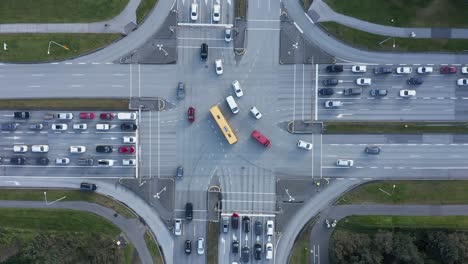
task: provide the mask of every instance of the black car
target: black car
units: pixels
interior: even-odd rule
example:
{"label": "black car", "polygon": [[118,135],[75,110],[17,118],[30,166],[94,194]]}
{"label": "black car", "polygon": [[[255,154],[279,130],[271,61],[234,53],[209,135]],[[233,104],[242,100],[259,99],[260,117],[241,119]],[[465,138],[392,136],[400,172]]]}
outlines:
{"label": "black car", "polygon": [[83,158],[81,159],[80,159],[77,161],[78,165],[83,166],[90,166],[94,165],[94,160],[90,158]]}
{"label": "black car", "polygon": [[263,229],[262,228],[262,222],[260,220],[256,220],[254,223],[254,231],[257,236],[261,236],[262,234]]}
{"label": "black car", "polygon": [[254,246],[254,258],[257,260],[261,260],[262,251],[262,247],[261,244],[257,243]]}
{"label": "black car", "polygon": [[237,240],[233,240],[232,243],[232,247],[231,249],[233,254],[238,254],[239,252],[239,242]]}
{"label": "black car", "polygon": [[321,88],[323,89],[319,89],[318,94],[324,96],[329,96],[334,94],[334,92],[333,88]]}
{"label": "black car", "polygon": [[191,240],[186,240],[185,243],[185,254],[189,255],[190,254],[191,254],[192,249],[192,245]]}
{"label": "black car", "polygon": [[185,97],[185,84],[183,82],[179,82],[177,88],[177,95],[178,99],[184,99]]}
{"label": "black car", "polygon": [[250,259],[250,248],[248,246],[244,246],[242,249],[241,254],[241,261],[245,263],[248,263]]}
{"label": "black car", "polygon": [[124,131],[133,131],[137,130],[137,126],[136,124],[128,123],[124,123],[122,124],[121,125],[121,130]]}
{"label": "black car", "polygon": [[388,93],[389,92],[385,89],[373,89],[370,91],[370,95],[373,96],[386,96]]}
{"label": "black car", "polygon": [[330,65],[326,67],[327,72],[343,72],[343,65]]}
{"label": "black car", "polygon": [[323,85],[328,86],[333,86],[338,85],[339,81],[338,83],[338,79],[331,78],[333,79],[329,79],[323,80]]}
{"label": "black car", "polygon": [[182,179],[184,174],[184,171],[182,166],[178,166],[177,171],[177,178]]}
{"label": "black car", "polygon": [[96,146],[96,152],[101,153],[111,153],[113,150],[112,146]]}
{"label": "black car", "polygon": [[201,45],[201,49],[200,53],[201,59],[206,60],[208,56],[208,45],[206,43],[202,43]]}
{"label": "black car", "polygon": [[245,233],[249,233],[250,231],[250,218],[247,216],[243,216],[242,219],[242,224],[243,230]]}
{"label": "black car", "polygon": [[191,203],[186,203],[185,210],[185,216],[186,220],[192,220],[193,218],[193,204]]}
{"label": "black car", "polygon": [[365,148],[365,152],[368,154],[376,154],[374,155],[380,154],[381,150],[381,148],[377,146],[369,146]]}
{"label": "black car", "polygon": [[374,74],[378,75],[381,74],[389,74],[393,72],[393,69],[390,67],[377,67],[375,68],[374,69]]}
{"label": "black car", "polygon": [[423,79],[419,77],[413,77],[409,79],[408,78],[407,83],[409,85],[421,85],[423,83]]}
{"label": "black car", "polygon": [[30,112],[14,112],[14,118],[19,119],[29,119],[30,117]]}
{"label": "black car", "polygon": [[1,129],[4,130],[9,131],[13,131],[17,129],[18,125],[19,124],[13,123],[5,123],[1,125]]}
{"label": "black car", "polygon": [[236,230],[238,229],[239,221],[239,215],[237,213],[233,213],[231,217],[231,225],[232,229]]}
{"label": "black car", "polygon": [[85,191],[94,191],[98,188],[97,187],[95,184],[83,182],[80,185],[80,190]]}
{"label": "black car", "polygon": [[36,159],[36,163],[39,165],[48,165],[49,163],[49,159],[46,157],[40,157]]}
{"label": "black car", "polygon": [[14,157],[10,158],[10,163],[14,165],[24,165],[26,162],[26,158],[22,157]]}

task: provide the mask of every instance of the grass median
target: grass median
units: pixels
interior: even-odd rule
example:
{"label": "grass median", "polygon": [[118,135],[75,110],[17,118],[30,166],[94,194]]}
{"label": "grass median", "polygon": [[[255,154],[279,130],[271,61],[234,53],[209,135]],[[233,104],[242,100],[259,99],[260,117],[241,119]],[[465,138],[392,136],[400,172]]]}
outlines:
{"label": "grass median", "polygon": [[137,17],[137,22],[139,25],[154,7],[156,5],[157,1],[158,0],[141,0],[141,1],[136,11]]}
{"label": "grass median", "polygon": [[47,189],[0,189],[0,200],[7,200],[30,201],[44,201],[44,192],[47,192],[47,199],[49,202],[54,201],[65,196],[67,197],[61,201],[83,201],[98,204],[111,209],[115,211],[121,215],[129,219],[132,218],[136,218],[136,215],[124,205],[117,201],[105,196],[96,193],[77,191],[79,190],[69,190]]}
{"label": "grass median", "polygon": [[248,0],[235,0],[235,6],[234,13],[235,11],[234,17],[236,18],[247,19],[247,18]]}
{"label": "grass median", "polygon": [[92,111],[101,110],[129,110],[129,100],[127,99],[94,98],[48,98],[46,99],[0,99],[0,109],[4,110],[9,109],[14,110],[18,109],[39,110],[94,110]]}
{"label": "grass median", "polygon": [[0,43],[6,43],[8,46],[6,51],[0,49],[0,61],[5,62],[44,62],[68,59],[89,53],[109,45],[119,39],[123,35],[119,34],[67,34],[55,33],[53,34],[0,34]]}
{"label": "grass median", "polygon": [[337,204],[412,204],[443,205],[468,204],[468,181],[458,180],[448,180],[446,181],[379,181],[367,183],[357,187],[343,195],[340,199],[337,200]]}
{"label": "grass median", "polygon": [[312,229],[316,222],[317,218],[314,218],[310,220],[300,232],[294,244],[293,248],[289,257],[289,264],[297,264],[310,263],[310,256],[311,256],[309,240]]}
{"label": "grass median", "polygon": [[336,12],[363,20],[378,24],[400,27],[455,27],[464,28],[468,27],[468,21],[466,13],[468,6],[467,2],[462,0],[449,1],[433,0],[414,0],[410,1],[400,0],[341,0],[324,0]]}
{"label": "grass median", "polygon": [[[220,232],[219,226],[220,224],[216,222],[209,222],[208,225],[208,237],[206,245],[207,257],[207,263],[210,264],[217,264],[218,262],[218,240]],[[196,245],[196,240],[195,243]]]}
{"label": "grass median", "polygon": [[303,7],[304,11],[307,11],[311,5],[313,1],[314,0],[299,0],[302,7]]}
{"label": "grass median", "polygon": [[[377,35],[355,29],[333,22],[322,22],[321,25],[328,33],[344,43],[361,49],[381,51],[416,52],[466,52],[468,45],[468,39],[424,39],[406,38],[392,37]],[[394,43],[396,47],[392,47]]]}
{"label": "grass median", "polygon": [[462,122],[324,122],[324,133],[327,134],[397,134],[413,134],[434,133],[464,134],[468,133],[468,123]]}
{"label": "grass median", "polygon": [[94,22],[109,20],[121,13],[130,0],[97,0],[87,1],[65,0],[0,0],[0,23],[71,23]]}
{"label": "grass median", "polygon": [[146,244],[146,245],[152,256],[153,262],[153,264],[164,264],[163,257],[161,253],[161,251],[158,244],[154,237],[150,232],[151,231],[147,230],[144,236],[144,237]]}

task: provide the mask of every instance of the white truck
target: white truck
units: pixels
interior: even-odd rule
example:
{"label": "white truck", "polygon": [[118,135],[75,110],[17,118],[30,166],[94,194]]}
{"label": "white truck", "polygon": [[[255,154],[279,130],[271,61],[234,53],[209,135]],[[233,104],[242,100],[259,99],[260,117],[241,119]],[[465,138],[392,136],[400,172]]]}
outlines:
{"label": "white truck", "polygon": [[118,113],[117,115],[117,119],[120,120],[136,120],[136,113]]}

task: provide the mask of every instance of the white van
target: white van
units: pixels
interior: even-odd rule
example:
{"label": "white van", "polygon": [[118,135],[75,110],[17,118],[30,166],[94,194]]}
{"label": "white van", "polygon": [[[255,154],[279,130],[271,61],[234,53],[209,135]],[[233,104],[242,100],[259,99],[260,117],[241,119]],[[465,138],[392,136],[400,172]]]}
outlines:
{"label": "white van", "polygon": [[227,99],[226,100],[231,110],[234,114],[237,114],[239,111],[238,105],[236,103],[233,97],[234,96],[229,96],[225,98]]}
{"label": "white van", "polygon": [[117,115],[117,119],[120,120],[136,120],[136,113],[118,113]]}
{"label": "white van", "polygon": [[96,130],[109,130],[110,128],[109,124],[96,124]]}

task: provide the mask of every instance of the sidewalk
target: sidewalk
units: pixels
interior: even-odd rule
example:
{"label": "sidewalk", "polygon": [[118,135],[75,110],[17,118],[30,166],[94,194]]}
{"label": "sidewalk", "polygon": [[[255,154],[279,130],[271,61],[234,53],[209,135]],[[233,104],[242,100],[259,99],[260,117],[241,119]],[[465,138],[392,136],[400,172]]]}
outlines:
{"label": "sidewalk", "polygon": [[112,19],[107,21],[88,23],[53,23],[49,24],[45,23],[28,23],[6,24],[0,24],[0,34],[11,33],[116,33],[127,34],[136,28],[136,10],[142,0],[129,0],[128,4],[121,13]]}
{"label": "sidewalk", "polygon": [[468,39],[468,29],[448,28],[405,28],[386,26],[372,23],[337,13],[329,7],[326,3],[321,0],[314,0],[308,11],[308,13],[315,22],[321,22],[332,21],[356,29],[378,35],[396,37],[411,38],[409,37],[418,38],[450,39]]}

